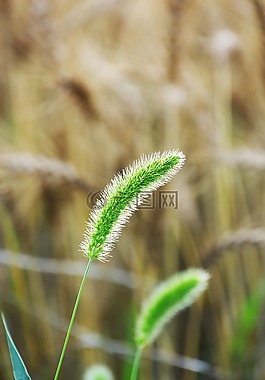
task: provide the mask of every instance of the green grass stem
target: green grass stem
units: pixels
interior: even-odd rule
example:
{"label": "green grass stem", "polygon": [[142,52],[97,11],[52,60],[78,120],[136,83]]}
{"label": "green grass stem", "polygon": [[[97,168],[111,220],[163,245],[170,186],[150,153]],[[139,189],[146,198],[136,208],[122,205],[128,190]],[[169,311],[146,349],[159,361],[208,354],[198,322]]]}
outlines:
{"label": "green grass stem", "polygon": [[64,358],[67,346],[71,333],[76,315],[80,300],[83,288],[88,274],[91,263],[93,259],[89,259],[88,263],[81,282],[76,299],[71,317],[64,342],[59,360],[54,378],[54,380],[58,380],[60,372]]}
{"label": "green grass stem", "polygon": [[140,363],[142,352],[142,347],[137,347],[137,349],[135,355],[133,364],[132,369],[130,380],[137,380],[137,377]]}

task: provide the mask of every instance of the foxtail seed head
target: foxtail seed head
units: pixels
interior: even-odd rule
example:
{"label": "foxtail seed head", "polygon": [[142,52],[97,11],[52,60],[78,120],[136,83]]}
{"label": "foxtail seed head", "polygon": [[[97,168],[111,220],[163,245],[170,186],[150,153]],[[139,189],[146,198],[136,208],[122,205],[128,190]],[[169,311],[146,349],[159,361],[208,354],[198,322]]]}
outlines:
{"label": "foxtail seed head", "polygon": [[185,156],[181,151],[175,150],[170,150],[162,153],[158,152],[151,155],[144,155],[139,159],[133,162],[132,165],[124,169],[121,174],[116,175],[101,193],[92,210],[86,229],[84,236],[84,240],[80,246],[85,256],[92,259],[96,258],[103,262],[108,260],[110,253],[119,237],[122,229],[132,214],[144,200],[148,193],[169,182],[174,175],[181,169],[185,161]]}
{"label": "foxtail seed head", "polygon": [[114,380],[113,374],[109,368],[103,364],[95,364],[93,365],[85,371],[83,378],[83,380]]}
{"label": "foxtail seed head", "polygon": [[167,322],[175,315],[185,308],[193,303],[196,299],[207,287],[210,275],[207,272],[201,269],[189,269],[184,272],[175,274],[170,278],[161,283],[153,292],[149,298],[144,303],[136,322],[135,337],[135,342],[138,347],[143,347],[155,340]]}

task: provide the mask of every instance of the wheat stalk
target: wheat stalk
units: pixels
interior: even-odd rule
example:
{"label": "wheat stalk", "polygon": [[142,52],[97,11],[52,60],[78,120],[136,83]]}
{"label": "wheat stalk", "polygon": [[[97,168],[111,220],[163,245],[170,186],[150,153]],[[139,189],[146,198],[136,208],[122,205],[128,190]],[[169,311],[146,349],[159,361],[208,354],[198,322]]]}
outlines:
{"label": "wheat stalk", "polygon": [[68,163],[56,159],[52,159],[41,155],[34,155],[27,153],[7,153],[0,155],[0,168],[1,168],[17,175],[34,175],[40,177],[44,183],[65,183],[70,184],[73,188],[78,188],[86,192],[91,191],[91,188],[85,180],[81,178],[74,166]]}
{"label": "wheat stalk", "polygon": [[226,164],[230,166],[236,166],[248,169],[264,170],[265,166],[265,151],[260,149],[241,148],[236,150],[219,152],[217,155],[217,160]]}
{"label": "wheat stalk", "polygon": [[241,229],[233,233],[227,234],[222,237],[209,251],[205,257],[202,262],[203,267],[207,268],[214,264],[216,261],[222,254],[230,249],[234,249],[246,244],[262,246],[265,246],[265,228],[257,228],[255,229]]}

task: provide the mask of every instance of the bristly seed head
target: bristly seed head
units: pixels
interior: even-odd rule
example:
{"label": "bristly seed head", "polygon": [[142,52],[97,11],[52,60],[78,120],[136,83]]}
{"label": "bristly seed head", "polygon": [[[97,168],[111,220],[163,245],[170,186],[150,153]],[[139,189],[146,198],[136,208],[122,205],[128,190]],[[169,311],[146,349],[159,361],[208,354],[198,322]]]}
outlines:
{"label": "bristly seed head", "polygon": [[207,288],[210,276],[209,273],[201,269],[197,269],[191,268],[181,273],[177,273],[163,282],[154,290],[150,296],[144,303],[137,319],[135,333],[135,341],[138,347],[143,347],[155,340],[166,324],[171,318],[184,309],[192,304],[203,291]]}
{"label": "bristly seed head", "polygon": [[132,214],[144,200],[149,192],[154,190],[170,181],[173,176],[181,169],[185,162],[185,156],[181,151],[175,150],[170,150],[162,153],[158,152],[151,155],[144,155],[139,159],[133,162],[132,165],[124,169],[121,174],[116,175],[101,193],[93,208],[88,222],[84,236],[84,240],[80,246],[85,256],[92,259],[96,258],[104,262],[110,257],[110,253],[119,237],[122,229]]}

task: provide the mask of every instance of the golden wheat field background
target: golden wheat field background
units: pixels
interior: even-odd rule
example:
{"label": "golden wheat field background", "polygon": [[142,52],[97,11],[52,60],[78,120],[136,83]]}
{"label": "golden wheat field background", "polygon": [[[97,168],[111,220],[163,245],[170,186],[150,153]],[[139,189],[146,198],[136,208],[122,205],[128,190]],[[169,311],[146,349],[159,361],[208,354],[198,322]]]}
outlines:
{"label": "golden wheat field background", "polygon": [[[144,351],[139,380],[199,380],[210,379],[265,380],[265,117],[265,2],[261,0],[27,0],[0,0],[0,303],[15,341],[34,380],[52,379],[86,260],[78,250],[88,215],[95,196],[115,174],[142,154],[179,147],[188,157],[181,173],[162,190],[178,191],[180,207],[137,211],[124,231],[108,264],[95,263],[90,272],[62,370],[61,379],[81,379],[86,368],[97,362],[105,363],[112,369],[116,379],[127,380],[132,362],[134,318],[143,300],[155,284],[176,272],[191,267],[207,267],[211,275],[209,290],[194,305],[170,322],[155,344]],[[0,330],[0,380],[9,380],[13,378],[3,326]]]}

